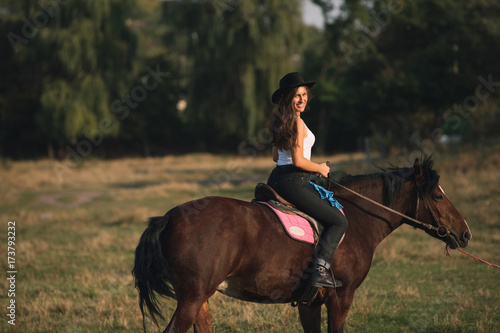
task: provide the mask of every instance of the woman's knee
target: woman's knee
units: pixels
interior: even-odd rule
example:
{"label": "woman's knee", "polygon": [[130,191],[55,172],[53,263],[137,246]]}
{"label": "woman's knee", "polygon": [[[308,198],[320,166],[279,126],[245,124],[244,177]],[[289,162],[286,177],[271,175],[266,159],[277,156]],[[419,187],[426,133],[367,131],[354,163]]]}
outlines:
{"label": "woman's knee", "polygon": [[347,219],[339,210],[338,213],[336,211],[333,217],[331,224],[343,229],[346,230],[349,224]]}
{"label": "woman's knee", "polygon": [[341,217],[342,225],[346,228],[347,228],[349,223],[347,219],[344,214],[341,213]]}

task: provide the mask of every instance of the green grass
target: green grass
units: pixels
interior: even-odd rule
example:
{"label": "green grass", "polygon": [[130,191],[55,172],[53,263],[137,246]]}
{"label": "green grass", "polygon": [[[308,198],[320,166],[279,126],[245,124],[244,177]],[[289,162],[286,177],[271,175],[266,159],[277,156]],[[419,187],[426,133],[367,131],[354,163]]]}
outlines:
{"label": "green grass", "polygon": [[[8,220],[16,220],[16,327],[7,324],[6,307],[9,299],[4,291],[0,297],[1,308],[5,309],[0,324],[1,332],[139,332],[143,327],[131,274],[135,249],[148,217],[162,215],[175,205],[206,195],[219,195],[251,200],[255,182],[265,181],[273,165],[270,159],[197,154],[188,156],[110,161],[93,160],[65,173],[62,182],[55,176],[51,161],[11,162],[1,170],[0,220],[6,240]],[[500,270],[484,265],[456,251],[449,257],[443,256],[444,244],[420,231],[403,225],[377,247],[371,271],[357,293],[347,320],[347,332],[500,332]],[[474,237],[466,251],[496,263],[500,264],[500,193],[498,186],[500,179],[498,146],[479,150],[435,154],[436,168],[441,173],[441,185],[469,223]],[[213,332],[301,332],[297,310],[289,305],[262,305],[242,302],[216,293],[210,300]],[[334,165],[342,165],[352,174],[364,169],[361,163],[329,156]],[[166,319],[170,318],[175,308],[175,301],[166,299],[162,302]],[[1,267],[5,277],[7,271],[6,246],[3,241],[0,249]],[[0,290],[7,290],[7,279],[1,279]],[[159,331],[148,322],[149,331]],[[326,333],[326,318],[322,329]]]}

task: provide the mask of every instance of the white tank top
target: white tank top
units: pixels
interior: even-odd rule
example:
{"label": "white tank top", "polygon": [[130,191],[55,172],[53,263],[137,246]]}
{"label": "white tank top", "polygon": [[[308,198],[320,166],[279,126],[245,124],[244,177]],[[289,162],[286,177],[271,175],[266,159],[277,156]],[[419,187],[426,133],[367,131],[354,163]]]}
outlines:
{"label": "white tank top", "polygon": [[[304,124],[306,128],[306,137],[304,138],[303,149],[304,158],[308,159],[309,161],[311,158],[311,149],[314,144],[315,140],[315,136],[314,135],[304,123]],[[278,166],[289,165],[293,165],[293,161],[292,157],[291,152],[290,150],[278,150],[279,157],[278,158],[277,164]]]}

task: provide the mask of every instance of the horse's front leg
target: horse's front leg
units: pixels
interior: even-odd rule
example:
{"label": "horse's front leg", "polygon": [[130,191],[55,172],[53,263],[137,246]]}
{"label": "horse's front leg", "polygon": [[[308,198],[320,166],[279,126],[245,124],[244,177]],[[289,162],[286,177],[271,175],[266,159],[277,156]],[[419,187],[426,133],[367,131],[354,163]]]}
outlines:
{"label": "horse's front leg", "polygon": [[319,303],[306,304],[308,305],[300,304],[298,306],[300,318],[303,329],[305,333],[321,333],[321,304]]}
{"label": "horse's front leg", "polygon": [[194,325],[194,332],[197,333],[212,333],[210,315],[209,311],[208,300],[201,307],[197,317],[196,318]]}
{"label": "horse's front leg", "polygon": [[333,296],[326,301],[328,321],[328,333],[342,333],[344,330],[345,321],[354,297],[354,293],[350,294],[343,294],[342,296],[338,295],[337,298],[333,292]]}

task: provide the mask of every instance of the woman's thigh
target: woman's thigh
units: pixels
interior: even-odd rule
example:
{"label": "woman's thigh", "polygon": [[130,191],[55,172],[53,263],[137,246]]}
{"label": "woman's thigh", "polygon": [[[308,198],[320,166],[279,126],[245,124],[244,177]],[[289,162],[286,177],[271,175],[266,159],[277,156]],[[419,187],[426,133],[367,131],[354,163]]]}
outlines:
{"label": "woman's thigh", "polygon": [[320,195],[317,190],[312,187],[309,183],[309,177],[299,174],[292,174],[287,176],[276,178],[278,179],[270,184],[284,198],[295,205],[300,210],[316,219],[325,226],[336,225],[343,225],[347,223],[347,221],[342,213],[335,207],[331,206],[330,202],[325,199],[321,199]]}

